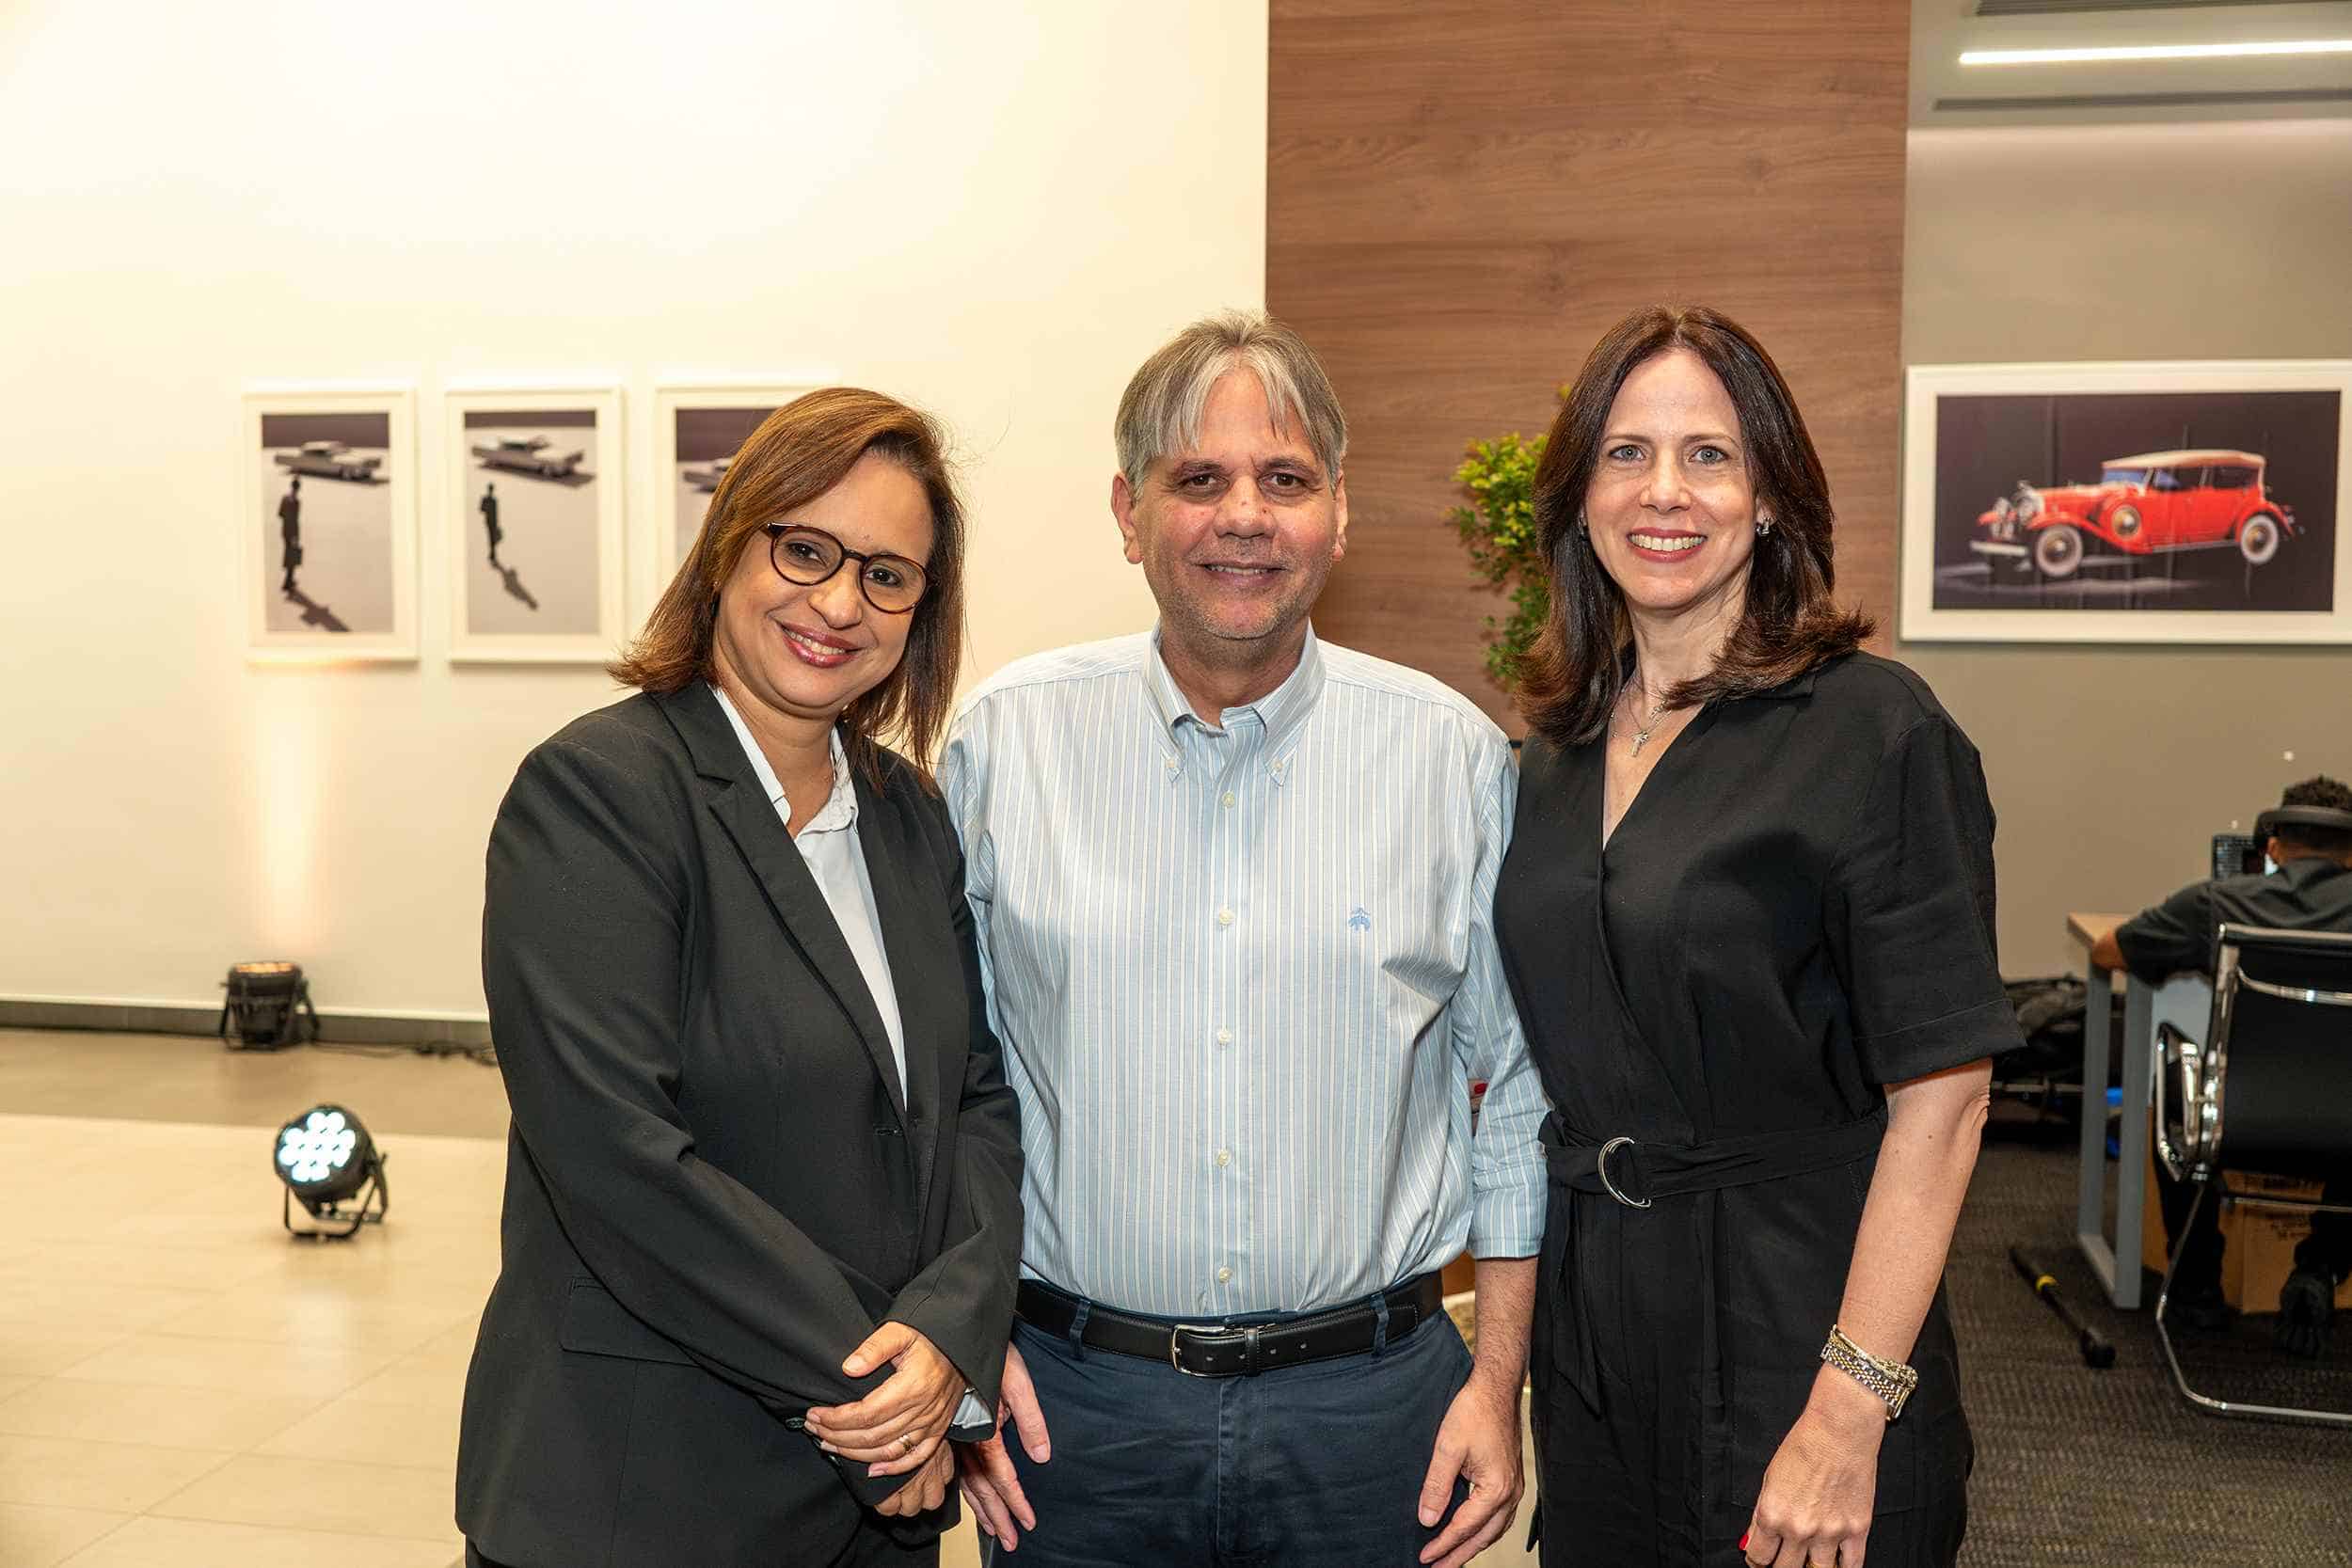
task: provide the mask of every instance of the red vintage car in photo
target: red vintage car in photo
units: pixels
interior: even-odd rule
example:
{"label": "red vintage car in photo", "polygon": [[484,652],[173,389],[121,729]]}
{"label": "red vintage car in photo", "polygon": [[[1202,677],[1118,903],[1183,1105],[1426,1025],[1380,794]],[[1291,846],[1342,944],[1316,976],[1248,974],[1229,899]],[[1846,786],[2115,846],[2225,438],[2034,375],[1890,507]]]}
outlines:
{"label": "red vintage car in photo", "polygon": [[2202,548],[2235,548],[2250,566],[2266,564],[2297,531],[2290,510],[2271,498],[2265,483],[2265,457],[2242,451],[2212,449],[2160,451],[2107,460],[2097,483],[2041,487],[2025,483],[1976,519],[1986,536],[1971,541],[1971,550],[1993,561],[2008,560],[2048,579],[2072,577],[2090,556],[2139,556]]}

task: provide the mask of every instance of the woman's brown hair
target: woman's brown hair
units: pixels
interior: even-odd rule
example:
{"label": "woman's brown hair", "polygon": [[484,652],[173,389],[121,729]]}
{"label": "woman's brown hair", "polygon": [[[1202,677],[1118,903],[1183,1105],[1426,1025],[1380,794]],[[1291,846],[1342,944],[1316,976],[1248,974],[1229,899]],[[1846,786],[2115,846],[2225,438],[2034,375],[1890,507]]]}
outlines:
{"label": "woman's brown hair", "polygon": [[1663,699],[1673,708],[1766,690],[1855,649],[1873,630],[1868,618],[1834,603],[1833,515],[1824,470],[1786,383],[1763,346],[1735,322],[1705,307],[1651,307],[1623,319],[1596,344],[1552,425],[1531,489],[1540,546],[1549,563],[1549,620],[1519,667],[1519,705],[1532,728],[1557,746],[1587,743],[1602,735],[1624,686],[1630,629],[1622,593],[1603,567],[1581,524],[1582,510],[1614,400],[1632,369],[1678,347],[1694,353],[1721,381],[1737,411],[1756,502],[1772,519],[1771,531],[1756,538],[1740,618],[1708,673],[1678,684]]}
{"label": "woman's brown hair", "polygon": [[740,447],[714,494],[695,543],[632,646],[608,671],[619,683],[650,691],[673,692],[715,674],[713,649],[719,595],[747,549],[760,544],[764,527],[833,489],[868,451],[887,457],[922,485],[929,502],[933,533],[924,596],[914,608],[904,657],[889,675],[846,707],[839,721],[848,757],[873,785],[882,783],[882,745],[894,744],[930,787],[929,761],[951,709],[963,643],[965,520],[946,457],[944,432],[930,417],[891,397],[860,388],[832,388],[809,393],[772,412]]}

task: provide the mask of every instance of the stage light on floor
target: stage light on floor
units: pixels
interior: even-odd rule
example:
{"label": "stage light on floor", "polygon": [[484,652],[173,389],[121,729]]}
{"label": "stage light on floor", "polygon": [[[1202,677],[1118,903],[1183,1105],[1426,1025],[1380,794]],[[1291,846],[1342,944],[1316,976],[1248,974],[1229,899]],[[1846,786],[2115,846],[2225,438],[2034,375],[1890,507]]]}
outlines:
{"label": "stage light on floor", "polygon": [[281,960],[244,962],[232,965],[224,983],[227,993],[216,1032],[226,1038],[232,1016],[238,1032],[230,1049],[275,1050],[318,1038],[320,1022],[310,997],[307,980],[298,964]]}
{"label": "stage light on floor", "polygon": [[[320,1103],[281,1125],[275,1143],[273,1167],[284,1186],[280,1217],[288,1232],[306,1239],[349,1239],[366,1223],[380,1223],[389,1210],[389,1190],[384,1172],[385,1158],[357,1116],[340,1105]],[[292,1225],[291,1208],[297,1200],[318,1225],[299,1230]]]}

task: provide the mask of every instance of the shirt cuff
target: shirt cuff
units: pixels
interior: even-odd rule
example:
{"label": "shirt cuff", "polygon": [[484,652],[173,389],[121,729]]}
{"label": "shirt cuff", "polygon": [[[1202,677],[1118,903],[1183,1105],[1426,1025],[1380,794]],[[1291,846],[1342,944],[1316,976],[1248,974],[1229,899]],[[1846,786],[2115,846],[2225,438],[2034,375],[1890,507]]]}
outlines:
{"label": "shirt cuff", "polygon": [[1543,1173],[1538,1166],[1534,1180],[1523,1186],[1497,1186],[1475,1193],[1468,1248],[1474,1258],[1510,1259],[1535,1256],[1541,1248],[1548,1197]]}
{"label": "shirt cuff", "polygon": [[989,1409],[973,1391],[967,1389],[950,1422],[947,1435],[953,1440],[965,1442],[979,1441],[994,1434],[994,1421]]}

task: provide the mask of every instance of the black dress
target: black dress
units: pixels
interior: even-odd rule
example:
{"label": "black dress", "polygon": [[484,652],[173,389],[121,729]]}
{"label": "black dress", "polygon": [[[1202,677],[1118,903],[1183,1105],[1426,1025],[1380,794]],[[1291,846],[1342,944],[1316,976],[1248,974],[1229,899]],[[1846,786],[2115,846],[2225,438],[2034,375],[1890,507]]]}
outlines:
{"label": "black dress", "polygon": [[[1534,1408],[1546,1564],[1734,1564],[1767,1465],[1807,1402],[1825,1334],[1836,1318],[1885,1113],[1883,1086],[1979,1059],[2016,1043],[1994,958],[1991,811],[1976,751],[1915,674],[1895,663],[1857,653],[1759,696],[1708,704],[1670,745],[1602,850],[1605,740],[1565,750],[1527,744],[1515,832],[1496,895],[1497,933],[1530,1047],[1554,1111],[1544,1131],[1552,1180],[1536,1313]],[[1920,1385],[1882,1447],[1870,1568],[1952,1563],[1964,1529],[1971,1440],[1959,1398],[1956,1348],[1940,1288],[1911,1355]]]}

